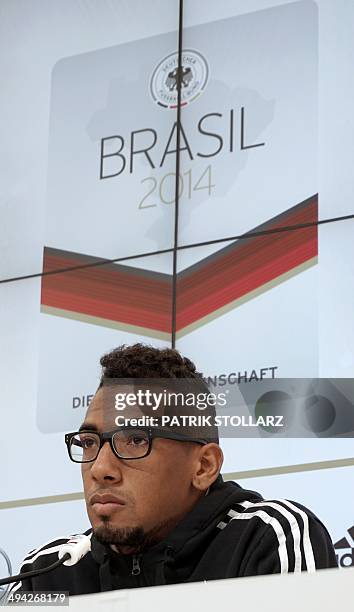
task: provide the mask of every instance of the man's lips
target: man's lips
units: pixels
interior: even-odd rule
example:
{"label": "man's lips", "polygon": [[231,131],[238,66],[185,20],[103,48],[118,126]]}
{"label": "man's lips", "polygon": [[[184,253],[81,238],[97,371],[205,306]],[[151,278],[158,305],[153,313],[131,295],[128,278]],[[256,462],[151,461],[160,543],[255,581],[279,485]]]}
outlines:
{"label": "man's lips", "polygon": [[91,498],[90,503],[94,509],[98,514],[108,514],[115,510],[123,508],[127,504],[123,499],[110,494],[96,494]]}

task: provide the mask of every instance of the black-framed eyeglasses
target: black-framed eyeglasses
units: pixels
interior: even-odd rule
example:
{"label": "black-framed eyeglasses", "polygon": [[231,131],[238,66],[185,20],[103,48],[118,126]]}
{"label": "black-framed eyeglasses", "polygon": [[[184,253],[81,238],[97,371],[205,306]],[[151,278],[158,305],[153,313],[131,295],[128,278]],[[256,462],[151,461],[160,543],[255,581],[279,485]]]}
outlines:
{"label": "black-framed eyeglasses", "polygon": [[104,443],[108,440],[113,453],[119,458],[127,460],[140,459],[149,455],[151,451],[153,438],[157,437],[179,441],[186,441],[198,443],[203,445],[208,443],[206,440],[186,437],[177,433],[163,430],[156,428],[142,428],[124,427],[107,432],[98,432],[87,430],[82,430],[65,434],[65,442],[67,446],[69,456],[72,461],[78,463],[86,463],[95,461]]}

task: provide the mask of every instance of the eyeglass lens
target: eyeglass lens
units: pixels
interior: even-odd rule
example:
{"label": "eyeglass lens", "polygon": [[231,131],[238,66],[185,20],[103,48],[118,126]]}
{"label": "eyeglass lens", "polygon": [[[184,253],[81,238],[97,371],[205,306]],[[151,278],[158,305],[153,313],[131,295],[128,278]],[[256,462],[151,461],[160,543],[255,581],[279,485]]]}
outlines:
{"label": "eyeglass lens", "polygon": [[[149,438],[148,433],[143,430],[135,429],[124,429],[114,433],[112,439],[114,449],[121,458],[140,458],[147,454],[149,447]],[[94,461],[98,455],[100,447],[100,438],[98,434],[94,432],[86,432],[82,431],[71,437],[70,444],[70,454],[73,461],[81,463],[82,462]]]}

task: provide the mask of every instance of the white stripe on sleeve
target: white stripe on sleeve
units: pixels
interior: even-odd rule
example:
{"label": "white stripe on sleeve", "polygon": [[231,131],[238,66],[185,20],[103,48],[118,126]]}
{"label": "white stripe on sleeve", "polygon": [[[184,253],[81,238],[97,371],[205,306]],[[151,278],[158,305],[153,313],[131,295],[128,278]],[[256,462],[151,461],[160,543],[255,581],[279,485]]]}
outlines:
{"label": "white stripe on sleeve", "polygon": [[287,549],[286,542],[286,537],[280,522],[276,519],[261,509],[251,513],[243,512],[237,512],[234,510],[230,510],[228,514],[232,517],[231,520],[248,520],[258,516],[264,523],[268,524],[273,528],[278,540],[278,551],[280,563],[280,573],[288,573],[288,568],[289,566]]}
{"label": "white stripe on sleeve", "polygon": [[304,525],[303,544],[306,562],[307,570],[310,573],[314,573],[316,570],[313,548],[311,542],[309,531],[309,519],[307,513],[302,510],[296,506],[291,502],[287,500],[279,500],[301,516]]}
{"label": "white stripe on sleeve", "polygon": [[260,506],[264,506],[273,508],[281,514],[288,520],[293,538],[294,544],[294,551],[295,561],[294,572],[296,573],[301,572],[302,566],[302,556],[300,544],[301,539],[301,535],[298,523],[296,517],[290,512],[278,503],[269,501],[265,502],[252,503],[247,501],[243,502],[239,504],[249,510],[251,507]]}

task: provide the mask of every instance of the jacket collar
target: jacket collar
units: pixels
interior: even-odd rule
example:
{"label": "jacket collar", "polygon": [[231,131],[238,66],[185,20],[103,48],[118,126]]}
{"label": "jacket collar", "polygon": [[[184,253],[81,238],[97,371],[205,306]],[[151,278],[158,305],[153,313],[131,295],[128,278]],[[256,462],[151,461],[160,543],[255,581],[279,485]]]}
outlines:
{"label": "jacket collar", "polygon": [[[257,501],[262,498],[254,491],[246,491],[234,482],[223,482],[220,476],[217,481],[213,484],[208,495],[201,498],[192,509],[176,526],[164,540],[144,551],[143,556],[146,561],[153,562],[163,556],[166,549],[176,557],[189,555],[195,547],[202,543],[203,539],[210,538],[210,534],[215,530],[216,526],[232,505],[244,500],[252,498]],[[102,564],[108,559],[119,561],[123,556],[128,563],[127,557],[131,559],[134,555],[123,555],[113,550],[110,545],[100,543],[93,533],[91,548],[92,555],[97,563]]]}

